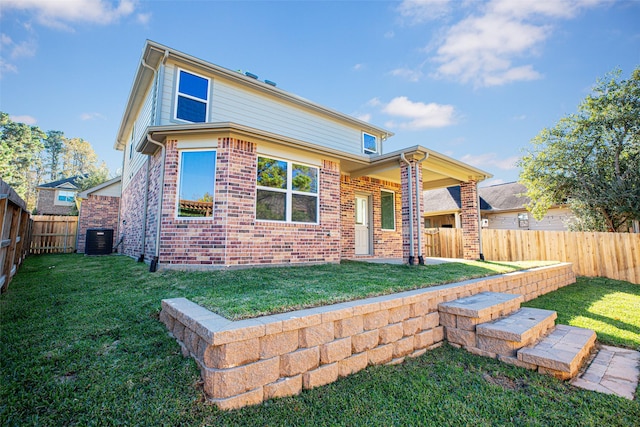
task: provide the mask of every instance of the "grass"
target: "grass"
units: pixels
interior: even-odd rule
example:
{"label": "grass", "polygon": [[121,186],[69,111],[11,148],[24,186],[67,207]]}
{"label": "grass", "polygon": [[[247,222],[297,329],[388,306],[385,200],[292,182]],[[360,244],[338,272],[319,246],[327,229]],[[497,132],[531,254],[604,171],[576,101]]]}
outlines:
{"label": "grass", "polygon": [[[330,385],[303,392],[300,396],[273,400],[258,406],[230,412],[221,412],[205,401],[199,380],[199,372],[193,360],[181,357],[179,346],[157,319],[161,298],[183,296],[190,286],[179,280],[180,274],[149,274],[145,266],[122,257],[86,257],[66,256],[29,257],[0,301],[0,426],[49,425],[217,425],[221,426],[284,425],[504,425],[623,426],[636,425],[640,415],[640,402],[577,389],[557,380],[459,350],[446,345],[400,365],[372,367]],[[633,286],[624,282],[611,283],[613,292],[629,293]],[[626,330],[640,326],[625,309],[622,302]],[[596,301],[588,299],[583,311]]]}
{"label": "grass", "polygon": [[299,267],[245,269],[211,272],[161,272],[162,279],[183,291],[184,296],[216,313],[234,320],[307,308],[448,283],[514,271],[553,263],[545,262],[523,262],[501,263],[466,261],[417,267],[345,261],[345,263]]}
{"label": "grass", "polygon": [[522,305],[526,306],[554,310],[558,313],[557,323],[581,327],[597,331],[598,341],[604,344],[631,348],[640,351],[640,286],[627,282],[604,278],[591,278],[579,277],[575,284],[538,298]]}

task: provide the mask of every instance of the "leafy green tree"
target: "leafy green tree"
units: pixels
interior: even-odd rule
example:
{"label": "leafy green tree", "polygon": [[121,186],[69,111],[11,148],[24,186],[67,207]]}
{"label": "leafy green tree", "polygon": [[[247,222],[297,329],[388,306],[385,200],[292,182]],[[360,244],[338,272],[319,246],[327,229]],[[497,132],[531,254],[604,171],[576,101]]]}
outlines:
{"label": "leafy green tree", "polygon": [[598,81],[591,93],[579,105],[578,112],[564,117],[554,127],[543,129],[533,140],[517,164],[522,168],[520,180],[528,189],[526,194],[531,200],[528,208],[537,219],[541,219],[552,205],[566,203],[571,207],[578,218],[576,229],[588,230],[627,231],[629,220],[640,220],[640,66],[625,80],[621,79],[621,71],[617,70]]}
{"label": "leafy green tree", "polygon": [[25,201],[30,210],[35,206],[35,190],[41,165],[39,154],[43,147],[41,140],[46,134],[36,126],[32,126],[22,123],[14,122],[7,113],[0,112],[0,172],[2,179],[10,185]]}

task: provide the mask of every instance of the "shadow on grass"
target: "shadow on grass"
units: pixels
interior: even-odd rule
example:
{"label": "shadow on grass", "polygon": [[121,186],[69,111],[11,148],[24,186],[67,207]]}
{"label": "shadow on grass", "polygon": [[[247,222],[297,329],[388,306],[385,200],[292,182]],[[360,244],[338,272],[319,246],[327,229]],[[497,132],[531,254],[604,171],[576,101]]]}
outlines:
{"label": "shadow on grass", "polygon": [[579,277],[575,284],[566,287],[523,304],[525,306],[555,310],[558,314],[557,323],[589,328],[595,330],[599,341],[608,344],[627,347],[640,350],[640,286],[627,282],[604,278],[593,278]]}

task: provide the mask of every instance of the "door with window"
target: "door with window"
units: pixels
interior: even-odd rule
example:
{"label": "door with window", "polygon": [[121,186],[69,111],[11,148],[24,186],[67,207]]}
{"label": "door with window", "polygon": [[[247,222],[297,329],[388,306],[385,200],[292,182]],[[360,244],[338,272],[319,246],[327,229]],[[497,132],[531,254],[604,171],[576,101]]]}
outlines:
{"label": "door with window", "polygon": [[368,196],[360,195],[356,195],[355,200],[355,255],[371,255],[371,240],[370,217],[370,199]]}

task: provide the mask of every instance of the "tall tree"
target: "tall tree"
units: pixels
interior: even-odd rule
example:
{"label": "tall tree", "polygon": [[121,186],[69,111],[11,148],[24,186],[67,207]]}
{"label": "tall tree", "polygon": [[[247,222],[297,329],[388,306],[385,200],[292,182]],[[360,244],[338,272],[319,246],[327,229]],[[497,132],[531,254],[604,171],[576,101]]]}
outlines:
{"label": "tall tree", "polygon": [[532,200],[528,207],[537,219],[541,219],[552,204],[568,203],[578,217],[579,228],[583,229],[615,231],[626,231],[628,220],[640,220],[640,66],[625,80],[621,79],[621,71],[617,70],[598,81],[591,93],[580,104],[577,112],[561,119],[554,127],[542,130],[533,140],[518,163],[521,168],[520,181],[528,187],[527,196]]}
{"label": "tall tree", "polygon": [[68,139],[64,138],[64,149],[62,155],[62,168],[61,172],[63,177],[68,177],[76,175],[82,175],[91,173],[97,168],[98,158],[90,143],[81,138],[74,138]]}
{"label": "tall tree", "polygon": [[46,134],[36,126],[31,126],[23,123],[13,122],[7,113],[0,112],[0,172],[2,179],[10,185],[25,201],[30,209],[35,206],[35,185],[38,179],[37,175],[41,168],[39,153],[43,148],[42,139]]}
{"label": "tall tree", "polygon": [[43,140],[44,146],[44,151],[43,155],[45,168],[50,173],[50,181],[54,181],[60,178],[59,172],[60,164],[60,158],[63,152],[64,146],[64,133],[61,131],[55,131],[51,130],[47,132],[46,138]]}

